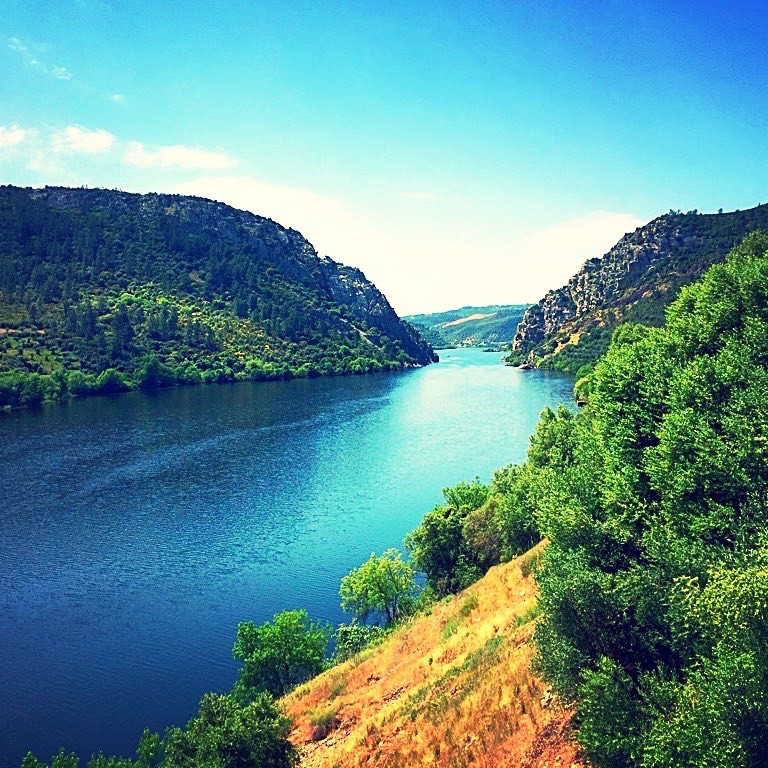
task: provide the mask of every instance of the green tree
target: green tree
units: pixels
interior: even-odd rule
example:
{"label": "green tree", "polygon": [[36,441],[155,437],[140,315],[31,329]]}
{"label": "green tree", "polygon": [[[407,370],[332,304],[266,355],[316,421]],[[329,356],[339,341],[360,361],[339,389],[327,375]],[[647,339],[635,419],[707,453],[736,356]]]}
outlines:
{"label": "green tree", "polygon": [[287,610],[275,615],[272,621],[257,626],[250,622],[239,623],[233,651],[234,657],[243,663],[235,689],[236,694],[244,701],[252,699],[261,691],[267,691],[279,696],[322,671],[332,632],[327,624],[311,621],[305,610]]}
{"label": "green tree", "polygon": [[160,768],[280,768],[291,768],[298,763],[295,750],[287,739],[291,723],[282,713],[270,694],[260,693],[249,703],[242,705],[232,695],[220,695],[211,693],[202,698],[198,715],[187,724],[185,729],[175,728],[169,730],[164,743],[164,757]]}
{"label": "green tree", "polygon": [[410,606],[417,589],[415,578],[415,570],[412,565],[402,559],[402,555],[397,549],[388,549],[379,556],[372,553],[368,561],[352,571],[342,579],[340,589],[341,605],[344,610],[352,612],[360,621],[365,622],[370,616],[383,617],[386,624],[391,624],[398,620]]}
{"label": "green tree", "polygon": [[439,597],[456,592],[477,580],[483,573],[474,548],[468,545],[465,536],[464,525],[471,513],[479,509],[487,502],[490,492],[488,487],[476,480],[471,483],[463,482],[453,487],[444,489],[443,493],[446,503],[437,506],[423,518],[421,525],[406,536],[405,545],[418,569],[426,574],[428,587]]}
{"label": "green tree", "polygon": [[108,368],[101,373],[97,378],[95,391],[101,394],[114,394],[130,390],[130,386],[123,375],[116,368]]}
{"label": "green tree", "polygon": [[141,359],[135,374],[135,379],[137,384],[140,389],[154,389],[176,385],[177,380],[175,373],[166,365],[160,361],[156,355],[148,355]]}

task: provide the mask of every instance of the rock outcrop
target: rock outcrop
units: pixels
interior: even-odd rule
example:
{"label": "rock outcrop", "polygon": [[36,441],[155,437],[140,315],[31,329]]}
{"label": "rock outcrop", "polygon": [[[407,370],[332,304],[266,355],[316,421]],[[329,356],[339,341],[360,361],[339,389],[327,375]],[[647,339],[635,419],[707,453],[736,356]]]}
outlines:
{"label": "rock outcrop", "polygon": [[751,209],[726,213],[708,214],[671,212],[626,235],[603,258],[590,258],[565,286],[551,291],[540,301],[526,310],[513,341],[513,360],[575,371],[579,365],[591,362],[604,351],[613,328],[627,319],[654,325],[663,323],[665,308],[675,297],[682,286],[692,282],[713,264],[723,260],[728,251],[750,231],[768,227],[768,204]]}

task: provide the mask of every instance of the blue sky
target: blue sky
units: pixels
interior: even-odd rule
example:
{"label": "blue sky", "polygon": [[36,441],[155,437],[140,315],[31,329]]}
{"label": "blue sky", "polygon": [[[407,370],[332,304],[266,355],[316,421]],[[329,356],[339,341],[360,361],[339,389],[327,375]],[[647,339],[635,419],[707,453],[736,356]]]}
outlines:
{"label": "blue sky", "polygon": [[623,233],[671,208],[708,210],[746,208],[768,200],[768,9],[764,2],[458,2],[132,2],[113,0],[5,0],[0,18],[0,182],[26,185],[63,184],[199,194],[244,207],[302,231],[323,254],[362,268],[402,313],[443,309],[464,304],[532,301],[565,281],[586,258],[605,252]]}

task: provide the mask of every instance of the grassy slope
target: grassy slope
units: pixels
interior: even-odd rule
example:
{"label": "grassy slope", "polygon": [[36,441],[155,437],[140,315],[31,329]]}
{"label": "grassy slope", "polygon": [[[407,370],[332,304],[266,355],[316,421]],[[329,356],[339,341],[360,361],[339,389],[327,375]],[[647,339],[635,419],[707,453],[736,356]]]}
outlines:
{"label": "grassy slope", "polygon": [[[287,710],[295,722],[291,738],[301,752],[303,768],[375,766],[409,768],[419,766],[518,766],[538,768],[548,765],[583,766],[576,744],[570,740],[570,715],[549,698],[544,685],[531,670],[533,621],[536,603],[535,584],[529,572],[541,545],[522,557],[490,570],[485,578],[452,599],[434,606],[430,615],[419,616],[378,646],[367,650],[354,659],[329,670],[286,698]],[[310,721],[323,711],[336,718],[324,739]]]}

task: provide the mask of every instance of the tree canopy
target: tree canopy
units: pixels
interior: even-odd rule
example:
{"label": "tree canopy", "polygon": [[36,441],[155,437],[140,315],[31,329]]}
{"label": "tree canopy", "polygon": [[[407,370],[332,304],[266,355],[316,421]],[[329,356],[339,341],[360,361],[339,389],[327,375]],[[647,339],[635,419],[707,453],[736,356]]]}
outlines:
{"label": "tree canopy", "polygon": [[306,610],[284,610],[274,616],[272,620],[257,626],[252,621],[239,623],[233,655],[243,663],[235,689],[236,694],[245,701],[253,699],[259,692],[267,691],[279,696],[286,693],[289,689],[317,674],[323,669],[327,650],[332,634],[328,625],[310,620]]}
{"label": "tree canopy", "polygon": [[391,624],[400,618],[416,591],[415,571],[412,565],[402,559],[402,555],[397,549],[388,549],[379,556],[372,553],[370,559],[341,579],[340,591],[342,609],[353,612],[359,620],[364,621],[371,616],[384,619],[386,624]]}

